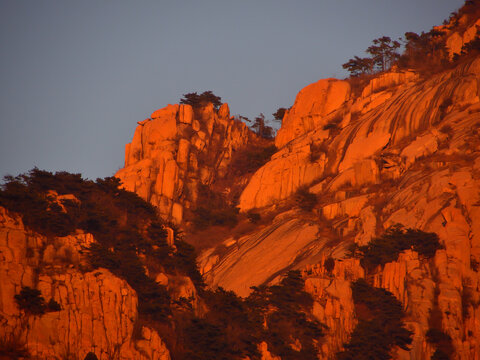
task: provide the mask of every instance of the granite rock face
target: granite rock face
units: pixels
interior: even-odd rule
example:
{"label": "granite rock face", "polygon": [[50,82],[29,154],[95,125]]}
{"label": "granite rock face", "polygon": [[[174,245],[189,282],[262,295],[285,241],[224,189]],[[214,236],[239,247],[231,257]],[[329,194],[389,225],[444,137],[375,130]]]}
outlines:
{"label": "granite rock face", "polygon": [[182,222],[184,209],[190,207],[196,202],[198,185],[210,185],[215,178],[224,174],[234,151],[246,145],[254,135],[244,123],[233,119],[230,115],[228,105],[224,103],[217,112],[211,103],[195,110],[189,105],[170,105],[154,112],[149,119],[139,122],[131,143],[126,145],[125,156],[125,166],[114,175],[121,180],[125,189],[134,192],[157,207],[165,218],[178,224]]}
{"label": "granite rock face", "polygon": [[[416,158],[430,155],[437,152],[439,144],[448,136],[440,131],[445,126],[454,127],[453,118],[476,112],[475,104],[479,102],[478,81],[480,77],[480,60],[476,59],[453,70],[442,73],[426,81],[415,81],[416,76],[406,73],[388,73],[372,80],[357,99],[348,99],[348,83],[330,80],[320,81],[301,91],[293,107],[286,115],[276,140],[279,152],[253,176],[241,196],[239,206],[242,211],[266,206],[289,197],[302,185],[310,185],[325,176],[337,176],[342,183],[359,184],[366,182],[377,182],[375,164],[367,165],[366,160],[381,160],[390,150],[398,152],[400,164],[392,167],[398,170],[414,163]],[[335,101],[328,103],[330,92]],[[361,170],[365,166],[370,166],[370,170]],[[305,109],[312,109],[310,115]]]}
{"label": "granite rock face", "polygon": [[[278,151],[248,181],[239,199],[240,212],[255,211],[262,220],[239,235],[228,234],[219,244],[203,251],[196,260],[208,287],[221,287],[246,297],[254,286],[278,283],[287,270],[300,269],[307,289],[314,299],[313,315],[327,327],[319,352],[319,358],[332,359],[348,340],[357,323],[351,287],[353,281],[364,277],[374,286],[389,290],[404,305],[406,327],[414,333],[410,350],[394,348],[392,354],[395,359],[430,359],[436,349],[425,340],[435,310],[441,331],[450,336],[455,352],[454,358],[463,360],[480,358],[480,171],[480,59],[476,57],[426,79],[413,71],[392,70],[375,77],[362,89],[354,89],[350,81],[323,79],[300,90],[292,108],[287,111],[275,140]],[[170,359],[169,351],[155,330],[145,326],[135,329],[137,314],[137,296],[129,285],[105,269],[81,273],[82,247],[96,241],[91,235],[79,232],[75,235],[51,239],[26,230],[18,218],[0,208],[0,307],[1,335],[14,334],[37,357],[49,359],[76,354],[82,358],[91,350],[101,359]],[[255,135],[244,124],[233,119],[226,104],[216,111],[211,104],[195,109],[188,105],[170,105],[153,113],[149,119],[139,122],[131,143],[125,148],[125,167],[116,174],[127,190],[133,191],[156,206],[164,218],[182,225],[184,211],[195,206],[200,185],[208,186],[225,176],[234,151],[250,144]],[[410,249],[401,252],[397,259],[366,273],[359,259],[348,254],[351,244],[364,245],[396,224],[438,234],[442,246],[430,260]],[[38,288],[47,301],[52,298],[60,304],[61,310],[38,316],[24,316],[13,300],[23,285]],[[452,57],[474,39],[479,21],[453,31],[447,25],[439,29],[447,34],[447,46]],[[189,278],[169,277],[159,272],[154,281],[165,286],[176,301],[195,297],[195,288]],[[293,196],[303,186],[318,199],[312,211],[305,211]],[[270,352],[266,342],[258,344],[262,359],[281,359]]]}
{"label": "granite rock face", "polygon": [[278,132],[275,141],[277,147],[280,148],[292,140],[316,128],[326,125],[328,117],[325,116],[337,110],[349,99],[351,90],[348,82],[335,79],[325,79],[309,85],[300,91],[297,96],[294,105],[286,113],[283,120],[281,129]]}
{"label": "granite rock face", "polygon": [[[81,253],[82,248],[95,241],[91,234],[85,233],[59,238],[48,238],[24,228],[20,218],[7,213],[4,208],[0,208],[0,336],[5,339],[11,337],[27,348],[32,357],[44,359],[75,358],[84,359],[87,353],[92,352],[100,359],[146,359],[169,360],[170,356],[166,346],[155,330],[145,327],[140,328],[141,336],[134,335],[134,328],[137,317],[137,294],[125,281],[115,276],[106,269],[101,269],[91,272],[81,272],[78,267],[85,262]],[[47,303],[51,298],[60,305],[61,310],[49,312],[42,315],[30,315],[19,309],[14,299],[23,287],[38,288]]]}
{"label": "granite rock face", "polygon": [[[303,270],[307,289],[316,299],[314,310],[317,318],[329,326],[322,350],[324,358],[331,358],[341,347],[356,324],[350,287],[351,281],[365,276],[361,266],[346,255],[348,245],[354,242],[362,246],[395,224],[438,234],[443,248],[429,261],[412,250],[401,253],[398,260],[377,268],[371,278],[372,284],[389,290],[402,302],[406,313],[406,325],[414,334],[410,351],[395,349],[395,359],[429,359],[436,349],[426,341],[432,309],[439,309],[441,329],[452,338],[456,359],[475,359],[479,357],[480,319],[480,227],[479,223],[480,185],[480,139],[478,129],[480,122],[480,59],[476,58],[423,81],[411,74],[386,73],[372,80],[357,98],[340,95],[334,105],[324,107],[332,110],[322,114],[314,105],[311,116],[304,112],[296,118],[293,109],[286,115],[279,149],[272,159],[255,173],[240,197],[240,209],[245,212],[252,209],[260,213],[280,211],[273,221],[248,235],[231,239],[219,247],[207,250],[199,256],[199,263],[209,286],[219,286],[247,295],[251,286],[277,282],[281,273],[291,269]],[[299,186],[308,186],[318,199],[313,214],[295,210],[283,213],[279,204],[287,204]],[[336,259],[333,274],[325,271],[323,263],[328,256]],[[318,104],[325,100],[325,93],[318,92]],[[315,99],[308,98],[305,107],[315,103]],[[294,107],[303,108],[297,103],[303,98],[299,95]]]}

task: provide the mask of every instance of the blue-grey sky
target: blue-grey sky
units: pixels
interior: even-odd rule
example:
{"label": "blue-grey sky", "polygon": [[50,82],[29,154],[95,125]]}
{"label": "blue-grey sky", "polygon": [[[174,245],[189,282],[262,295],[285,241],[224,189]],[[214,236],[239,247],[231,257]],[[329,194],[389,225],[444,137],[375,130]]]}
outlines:
{"label": "blue-grey sky", "polygon": [[137,122],[146,118],[155,110],[178,101],[182,94],[189,92],[211,90],[229,104],[232,113],[253,117],[262,111],[269,119],[276,108],[292,106],[298,90],[321,78],[347,76],[340,65],[355,55],[361,56],[373,39],[384,35],[396,38],[408,31],[420,32],[440,23],[463,4],[462,0],[173,0],[146,1],[98,0],[67,1],[61,0],[0,0],[0,176],[28,171],[35,166],[52,171],[67,171],[80,173],[89,178],[109,176],[123,166],[125,143],[130,142]]}

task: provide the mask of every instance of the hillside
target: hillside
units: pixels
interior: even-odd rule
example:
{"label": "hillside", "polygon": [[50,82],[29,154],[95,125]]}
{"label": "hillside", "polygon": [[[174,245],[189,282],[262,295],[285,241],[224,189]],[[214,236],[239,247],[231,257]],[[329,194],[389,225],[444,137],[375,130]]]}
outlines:
{"label": "hillside", "polygon": [[344,79],[321,79],[300,90],[292,107],[287,110],[275,139],[264,139],[230,114],[228,104],[168,105],[138,123],[131,143],[125,146],[125,165],[114,177],[89,181],[76,174],[46,172],[38,169],[17,177],[7,177],[0,193],[0,358],[96,359],[479,359],[480,348],[480,104],[479,8],[475,2],[469,2],[447,22],[430,33],[411,38],[397,64],[387,71]]}

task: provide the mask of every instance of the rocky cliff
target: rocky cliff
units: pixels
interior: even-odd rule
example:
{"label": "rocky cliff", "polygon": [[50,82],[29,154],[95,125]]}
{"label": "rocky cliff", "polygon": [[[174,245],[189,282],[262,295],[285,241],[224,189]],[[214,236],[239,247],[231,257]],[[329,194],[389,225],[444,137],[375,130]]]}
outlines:
{"label": "rocky cliff", "polygon": [[[369,358],[361,349],[385,346],[377,358],[412,359],[480,359],[480,162],[480,59],[477,52],[460,56],[476,40],[480,11],[467,10],[437,29],[446,45],[449,62],[435,73],[397,68],[367,77],[367,81],[323,79],[302,89],[285,115],[275,140],[276,153],[263,152],[259,162],[254,151],[241,153],[262,141],[244,124],[231,117],[226,103],[217,110],[212,106],[168,105],[137,125],[132,141],[125,148],[125,166],[114,177],[90,182],[68,173],[48,174],[37,169],[28,176],[13,178],[0,191],[0,355],[13,354],[49,359],[84,358],[92,351],[99,359],[338,359]],[[231,221],[203,221],[205,228],[196,228],[190,217],[205,188],[214,195],[211,208],[228,198]],[[247,167],[247,176],[230,166],[238,154],[247,154],[254,167]],[[231,184],[239,183],[238,214],[232,208]],[[393,333],[368,334],[368,326],[379,324]],[[197,258],[189,242],[205,242]],[[221,209],[199,212],[199,216],[220,216]],[[39,312],[38,293],[46,300]],[[123,188],[139,195],[150,204],[119,187],[120,178]],[[176,229],[183,230],[184,242]]]}
{"label": "rocky cliff", "polygon": [[189,105],[170,105],[154,112],[149,119],[139,122],[134,134],[132,142],[126,145],[125,156],[125,167],[117,172],[116,176],[121,179],[126,189],[134,192],[157,207],[164,216],[179,224],[182,222],[184,208],[190,208],[196,201],[199,184],[210,185],[215,179],[224,175],[234,151],[245,146],[255,136],[244,123],[233,119],[230,115],[228,105],[224,103],[218,111],[210,104],[194,109]]}
{"label": "rocky cliff", "polygon": [[441,330],[450,336],[458,359],[474,359],[480,356],[477,339],[480,335],[477,324],[480,299],[478,264],[480,260],[478,225],[480,146],[478,127],[480,123],[480,104],[479,99],[480,59],[473,59],[427,79],[418,77],[414,72],[389,72],[371,80],[358,97],[352,96],[348,82],[329,79],[320,81],[303,89],[286,115],[276,141],[280,151],[253,176],[240,197],[240,209],[264,213],[280,211],[280,204],[288,204],[299,187],[306,186],[317,196],[316,216],[298,210],[277,214],[273,223],[249,235],[226,241],[221,247],[204,252],[198,261],[209,285],[226,287],[245,295],[249,293],[249,287],[278,280],[277,275],[291,268],[318,270],[305,272],[307,288],[317,297],[315,310],[319,319],[329,325],[329,335],[324,345],[324,356],[329,357],[339,350],[345,338],[340,335],[353,329],[355,321],[351,311],[353,307],[349,287],[350,281],[364,275],[359,265],[344,275],[337,274],[325,276],[322,267],[322,257],[331,256],[336,259],[335,269],[342,269],[348,262],[344,252],[349,243],[364,245],[393,225],[399,223],[411,228],[437,233],[444,247],[430,262],[410,250],[375,271],[373,283],[392,292],[402,302],[407,315],[406,324],[414,334],[410,352],[399,349],[396,358],[407,359],[428,359],[436,349],[426,341],[426,333],[430,329],[432,312],[436,306],[441,310]]}
{"label": "rocky cliff", "polygon": [[[138,313],[137,309],[138,301],[137,294],[126,282],[105,269],[100,269],[90,272],[84,272],[80,269],[85,265],[84,248],[95,241],[91,234],[83,233],[64,237],[50,238],[26,229],[19,217],[7,213],[4,208],[0,208],[0,333],[2,354],[11,349],[6,358],[17,358],[21,353],[12,352],[24,348],[33,358],[44,359],[84,359],[89,352],[94,353],[98,359],[170,359],[169,351],[155,330],[143,326],[135,330]],[[60,307],[44,314],[31,314],[19,308],[13,299],[23,287],[37,288],[46,301],[54,300]]]}
{"label": "rocky cliff", "polygon": [[[449,336],[457,359],[474,359],[480,355],[476,339],[480,336],[478,324],[480,297],[478,266],[480,259],[479,227],[476,220],[479,200],[480,141],[477,130],[480,123],[480,59],[471,58],[428,78],[411,70],[393,70],[374,77],[360,89],[352,89],[359,84],[333,79],[320,80],[300,91],[292,108],[287,111],[275,141],[278,152],[250,178],[238,201],[241,212],[254,212],[271,219],[245,234],[228,237],[218,246],[205,250],[198,258],[199,267],[208,285],[214,288],[219,286],[246,297],[251,291],[249,287],[277,283],[288,269],[302,269],[306,282],[306,288],[315,298],[314,315],[329,327],[320,353],[326,358],[332,358],[348,339],[357,322],[350,287],[352,281],[366,276],[358,260],[347,258],[349,244],[365,245],[395,224],[438,234],[443,247],[431,261],[410,250],[403,252],[397,260],[378,267],[370,276],[372,285],[390,290],[402,303],[406,314],[405,322],[414,335],[410,350],[394,349],[397,359],[428,359],[435,353],[435,346],[426,339],[436,313],[437,328]],[[138,126],[132,144],[127,145],[126,168],[117,173],[127,188],[135,191],[180,222],[174,207],[188,206],[194,198],[178,195],[184,184],[199,182],[211,184],[216,171],[222,169],[222,160],[208,167],[185,165],[183,149],[203,149],[195,145],[197,137],[172,140],[183,132],[174,126],[193,123],[194,115],[188,107],[168,107],[160,111],[165,121],[174,124],[169,138],[146,140],[155,131],[144,126],[157,122],[165,127],[158,114]],[[236,136],[224,137],[223,151],[214,156],[227,162],[234,148],[248,142],[248,129],[225,119],[224,130],[234,125]],[[294,199],[298,189],[305,187],[318,198],[313,212],[305,212]],[[165,164],[153,169],[152,164],[163,158],[169,159],[173,171],[169,181]],[[324,264],[328,257],[335,259],[334,272],[326,272]],[[220,116],[211,111],[207,117],[212,124],[228,115]],[[171,146],[166,152],[159,145],[164,141]],[[157,153],[145,150],[145,146],[159,149]],[[170,184],[170,190],[154,184]]]}

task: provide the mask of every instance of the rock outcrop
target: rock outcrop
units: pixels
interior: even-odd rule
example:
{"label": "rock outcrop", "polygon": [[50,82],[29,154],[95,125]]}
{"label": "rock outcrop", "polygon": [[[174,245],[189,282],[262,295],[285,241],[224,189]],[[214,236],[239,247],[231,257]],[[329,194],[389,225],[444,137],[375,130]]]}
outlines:
{"label": "rock outcrop", "polygon": [[[100,359],[145,359],[170,360],[170,355],[166,346],[155,330],[143,326],[139,329],[135,329],[137,317],[137,294],[126,282],[104,269],[88,272],[79,271],[83,263],[82,248],[95,241],[88,232],[62,238],[47,238],[24,228],[20,218],[9,214],[0,207],[0,335],[2,339],[9,339],[14,344],[25,346],[32,357],[44,359],[75,358],[84,359],[87,353],[92,352]],[[51,298],[60,305],[61,310],[48,312],[42,315],[27,314],[17,306],[14,297],[22,287],[38,288],[47,303]]]}
{"label": "rock outcrop", "polygon": [[270,225],[249,236],[245,236],[238,239],[229,238],[223,244],[225,248],[220,254],[212,249],[202,254],[198,260],[200,269],[208,283],[214,286],[219,286],[233,291],[242,296],[247,296],[251,291],[250,287],[273,281],[279,275],[284,274],[286,270],[306,266],[302,261],[306,253],[313,257],[320,254],[328,239],[319,240],[319,229],[317,224],[297,219],[294,214],[287,214],[276,220]]}
{"label": "rock outcrop", "polygon": [[[450,31],[444,27],[440,27],[439,29],[447,32],[448,36],[446,40],[446,45],[450,58],[452,58],[456,55],[461,54],[463,46],[468,44],[476,38],[478,31],[480,27],[480,19],[479,19],[465,28],[461,31],[456,30]],[[459,22],[466,21],[466,17],[462,18]]]}
{"label": "rock outcrop", "polygon": [[[473,57],[426,79],[413,70],[401,71],[394,69],[374,77],[361,90],[355,82],[332,79],[321,80],[302,89],[285,115],[275,140],[278,151],[248,181],[238,201],[244,228],[239,236],[226,235],[219,244],[203,251],[196,260],[208,287],[222,287],[246,298],[254,286],[278,284],[288,270],[301,270],[306,290],[314,298],[312,315],[325,325],[325,335],[318,346],[320,358],[333,359],[349,339],[358,322],[351,284],[358,279],[366,279],[371,285],[389,290],[403,305],[405,326],[413,333],[410,349],[393,348],[391,352],[394,359],[431,359],[436,346],[426,340],[432,327],[449,336],[456,360],[480,359],[480,192],[480,59]],[[49,359],[76,355],[82,358],[91,350],[101,359],[170,359],[170,351],[154,329],[138,323],[137,294],[127,283],[107,270],[86,271],[82,248],[95,241],[92,235],[82,232],[61,238],[41,236],[25,228],[20,219],[0,208],[0,337],[14,337],[19,344],[25,344],[33,356]],[[139,122],[131,143],[125,148],[125,167],[116,173],[126,190],[133,191],[157,207],[165,219],[181,225],[185,209],[195,208],[199,188],[225,177],[233,153],[255,141],[255,135],[242,123],[233,119],[226,104],[217,110],[211,104],[195,109],[188,105],[170,105],[153,113],[149,119]],[[398,224],[438,234],[441,247],[429,258],[409,248],[399,253],[397,259],[372,269],[365,266],[354,250]],[[188,303],[201,317],[208,312],[189,276],[165,275],[162,271],[153,273],[152,279],[166,288],[174,304]],[[456,29],[451,23],[437,28],[443,35],[451,58],[460,53],[463,46],[475,40],[480,22],[460,16]],[[24,313],[13,300],[23,286],[38,288],[45,300],[54,299],[62,308],[40,316]],[[304,209],[294,195],[299,188],[307,189],[317,201],[312,211]],[[263,359],[281,360],[264,340],[257,345]],[[169,244],[175,251],[173,230],[169,229]],[[51,194],[54,200],[66,195]]]}
{"label": "rock outcrop", "polygon": [[[402,166],[410,166],[415,158],[434,153],[445,136],[438,130],[447,125],[452,127],[453,119],[463,114],[465,109],[479,102],[479,91],[477,82],[480,77],[480,60],[477,59],[424,81],[413,81],[416,77],[394,73],[381,75],[381,80],[373,79],[363,92],[364,96],[348,100],[348,84],[331,80],[315,83],[313,88],[336,89],[339,93],[331,106],[325,103],[329,93],[310,91],[310,86],[299,94],[295,104],[286,115],[276,141],[277,147],[282,147],[272,159],[254,174],[240,198],[240,207],[242,211],[266,206],[288,197],[301,186],[320,181],[324,176],[335,176],[344,179],[341,185],[377,181],[373,179],[365,179],[365,174],[378,172],[373,168],[367,172],[361,169],[367,159],[380,160],[391,149],[398,152]],[[400,144],[409,142],[412,137],[418,138],[407,147]],[[378,88],[378,84],[394,84],[389,88]],[[318,108],[330,110],[322,113]],[[306,109],[312,108],[310,116]],[[317,102],[323,106],[316,108]],[[475,107],[469,111],[476,112]]]}
{"label": "rock outcrop", "polygon": [[125,146],[125,166],[114,175],[121,179],[125,189],[135,192],[144,199],[156,206],[164,217],[178,224],[182,222],[184,207],[189,208],[196,202],[198,184],[210,185],[216,177],[220,177],[225,173],[233,152],[246,145],[254,135],[245,124],[232,118],[227,104],[223,104],[217,112],[211,103],[203,107],[194,109],[189,105],[170,105],[154,112],[149,119],[139,122],[131,142]]}
{"label": "rock outcrop", "polygon": [[296,98],[294,105],[285,114],[282,125],[277,134],[275,141],[276,146],[280,148],[284,146],[289,142],[310,131],[320,127],[326,125],[327,115],[340,108],[350,97],[350,84],[346,81],[342,81],[335,79],[325,79],[309,85],[300,91]]}
{"label": "rock outcrop", "polygon": [[[436,349],[426,341],[426,333],[430,329],[432,312],[436,310],[442,331],[451,337],[456,359],[475,359],[479,357],[480,319],[480,226],[477,219],[480,214],[480,141],[478,129],[480,122],[480,59],[476,58],[426,80],[421,80],[412,75],[384,74],[381,80],[373,79],[358,98],[342,97],[321,116],[316,108],[309,119],[308,111],[295,118],[293,108],[287,116],[282,138],[276,143],[283,146],[272,159],[254,174],[240,198],[240,207],[244,212],[252,209],[272,211],[278,203],[292,195],[298,187],[306,184],[317,197],[316,220],[310,214],[299,212],[279,214],[272,223],[250,235],[231,241],[231,245],[205,251],[198,260],[209,284],[247,294],[249,286],[277,282],[280,269],[303,268],[307,288],[315,297],[315,315],[329,327],[322,350],[326,359],[340,349],[355,325],[350,287],[351,281],[364,276],[359,263],[352,269],[351,259],[345,258],[347,245],[354,242],[363,245],[392,225],[399,224],[438,234],[443,248],[430,261],[410,249],[402,253],[397,260],[375,270],[372,279],[374,285],[391,291],[403,304],[406,314],[406,325],[414,334],[410,351],[395,349],[395,359],[429,359]],[[328,255],[336,259],[333,275],[325,271],[323,263]],[[296,239],[280,230],[295,226]],[[349,264],[345,276],[336,272]],[[319,104],[326,96],[319,92]],[[315,99],[308,99],[309,104],[315,103]],[[383,88],[382,82],[392,87]],[[286,136],[292,130],[291,140]]]}

